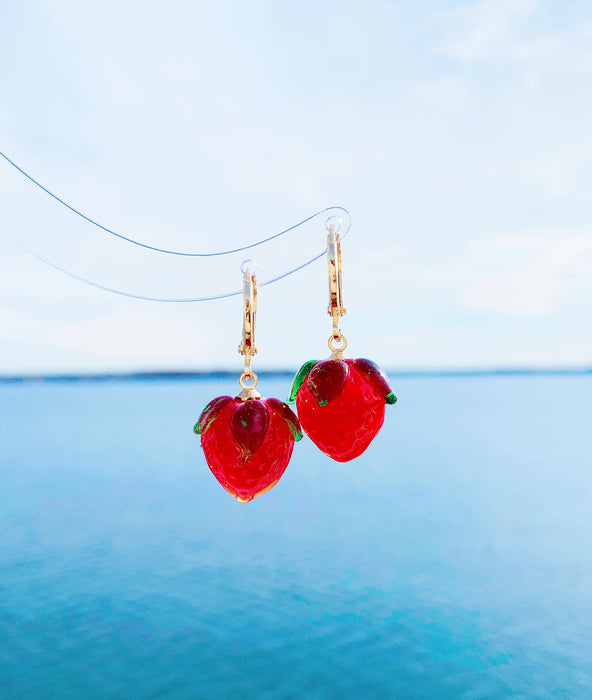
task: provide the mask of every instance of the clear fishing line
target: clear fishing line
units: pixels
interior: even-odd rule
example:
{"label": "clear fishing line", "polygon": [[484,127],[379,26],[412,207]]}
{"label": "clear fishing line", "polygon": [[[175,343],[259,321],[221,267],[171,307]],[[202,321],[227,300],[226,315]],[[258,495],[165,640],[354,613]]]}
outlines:
{"label": "clear fishing line", "polygon": [[[19,184],[11,181],[3,208],[2,235],[36,259],[69,277],[96,288],[123,296],[144,300],[176,303],[206,301],[242,294],[242,288],[228,288],[228,280],[235,280],[241,263],[248,255],[256,259],[260,273],[259,282],[260,286],[272,284],[306,267],[325,255],[324,239],[328,225],[336,226],[342,238],[349,230],[351,223],[349,212],[341,207],[327,207],[283,230],[250,243],[213,251],[199,252],[172,249],[145,243],[132,235],[124,235],[88,216],[46,187],[1,151],[3,160],[25,177]],[[200,240],[216,239],[216,232],[204,231],[194,236]],[[49,196],[31,198],[31,183]]]}

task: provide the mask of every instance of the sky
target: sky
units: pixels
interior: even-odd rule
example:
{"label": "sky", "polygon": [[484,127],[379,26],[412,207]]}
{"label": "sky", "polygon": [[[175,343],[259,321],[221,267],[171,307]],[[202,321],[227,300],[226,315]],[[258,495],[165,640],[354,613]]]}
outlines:
{"label": "sky", "polygon": [[[369,357],[390,369],[573,366],[592,364],[592,6],[589,2],[537,0],[310,2],[104,2],[95,4],[70,1],[12,3],[0,1],[0,149],[65,200],[114,230],[157,246],[204,252],[239,246],[279,232],[326,207],[342,206],[351,213],[351,229],[343,241],[345,315],[342,326],[352,356]],[[241,297],[196,303],[157,303],[113,295],[64,276],[0,236],[0,373],[165,369],[240,369]],[[170,259],[118,242],[67,211],[2,161],[0,165],[0,232],[73,272],[128,291],[162,297],[210,295],[241,288],[240,258]],[[328,356],[327,273],[324,259],[260,291],[255,367],[297,369],[304,361]],[[270,279],[322,251],[326,233],[322,216],[267,248],[249,251],[261,280]]]}

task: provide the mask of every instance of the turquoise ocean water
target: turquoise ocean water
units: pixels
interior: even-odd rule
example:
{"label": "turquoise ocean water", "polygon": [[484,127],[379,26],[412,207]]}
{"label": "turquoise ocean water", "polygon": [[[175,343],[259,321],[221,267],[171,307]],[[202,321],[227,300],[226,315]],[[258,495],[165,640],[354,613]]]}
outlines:
{"label": "turquoise ocean water", "polygon": [[[349,464],[332,463],[304,438],[277,488],[250,504],[241,505],[220,488],[206,467],[192,426],[205,403],[215,395],[236,392],[233,381],[169,381],[0,385],[0,698],[592,698],[592,459],[590,445],[592,376],[518,377],[407,378],[394,381],[400,403],[387,409],[385,428],[364,456]],[[261,380],[264,395],[285,397],[290,380]]]}

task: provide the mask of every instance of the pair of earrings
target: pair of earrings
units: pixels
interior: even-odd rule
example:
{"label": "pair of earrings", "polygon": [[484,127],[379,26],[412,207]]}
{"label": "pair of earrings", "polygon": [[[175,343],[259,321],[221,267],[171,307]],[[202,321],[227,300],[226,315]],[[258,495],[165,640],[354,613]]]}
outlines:
{"label": "pair of earrings", "polygon": [[330,226],[327,244],[330,301],[328,310],[332,318],[332,333],[328,342],[331,354],[328,360],[306,362],[297,373],[287,403],[296,403],[298,418],[287,404],[275,398],[264,399],[256,388],[259,379],[251,367],[252,356],[258,352],[255,343],[255,328],[257,305],[257,286],[255,273],[248,266],[243,272],[243,333],[239,351],[244,357],[244,370],[239,379],[241,390],[237,397],[221,396],[210,401],[201,414],[193,430],[201,436],[201,443],[208,466],[220,484],[240,502],[246,503],[268,491],[276,485],[289,463],[295,442],[302,440],[303,430],[321,450],[336,461],[343,462],[356,458],[364,452],[382,427],[386,404],[394,404],[397,400],[383,371],[372,361],[365,359],[343,359],[347,341],[340,331],[340,317],[347,312],[342,301],[341,246],[339,235],[334,226]]}

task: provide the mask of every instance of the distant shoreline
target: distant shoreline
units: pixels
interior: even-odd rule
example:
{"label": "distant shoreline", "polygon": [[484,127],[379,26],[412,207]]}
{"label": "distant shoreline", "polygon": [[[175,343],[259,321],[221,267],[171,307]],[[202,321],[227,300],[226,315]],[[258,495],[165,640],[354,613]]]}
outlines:
{"label": "distant shoreline", "polygon": [[[157,371],[74,373],[0,375],[0,384],[56,382],[64,383],[75,382],[153,381],[219,380],[224,379],[236,379],[238,374],[237,370],[194,370],[190,371]],[[389,377],[408,378],[484,377],[541,376],[561,376],[592,375],[592,367],[553,367],[545,368],[512,367],[506,368],[458,369],[436,369],[414,370],[396,369],[386,370]],[[290,379],[294,376],[295,370],[275,369],[257,371],[259,377],[271,379],[275,378]]]}

